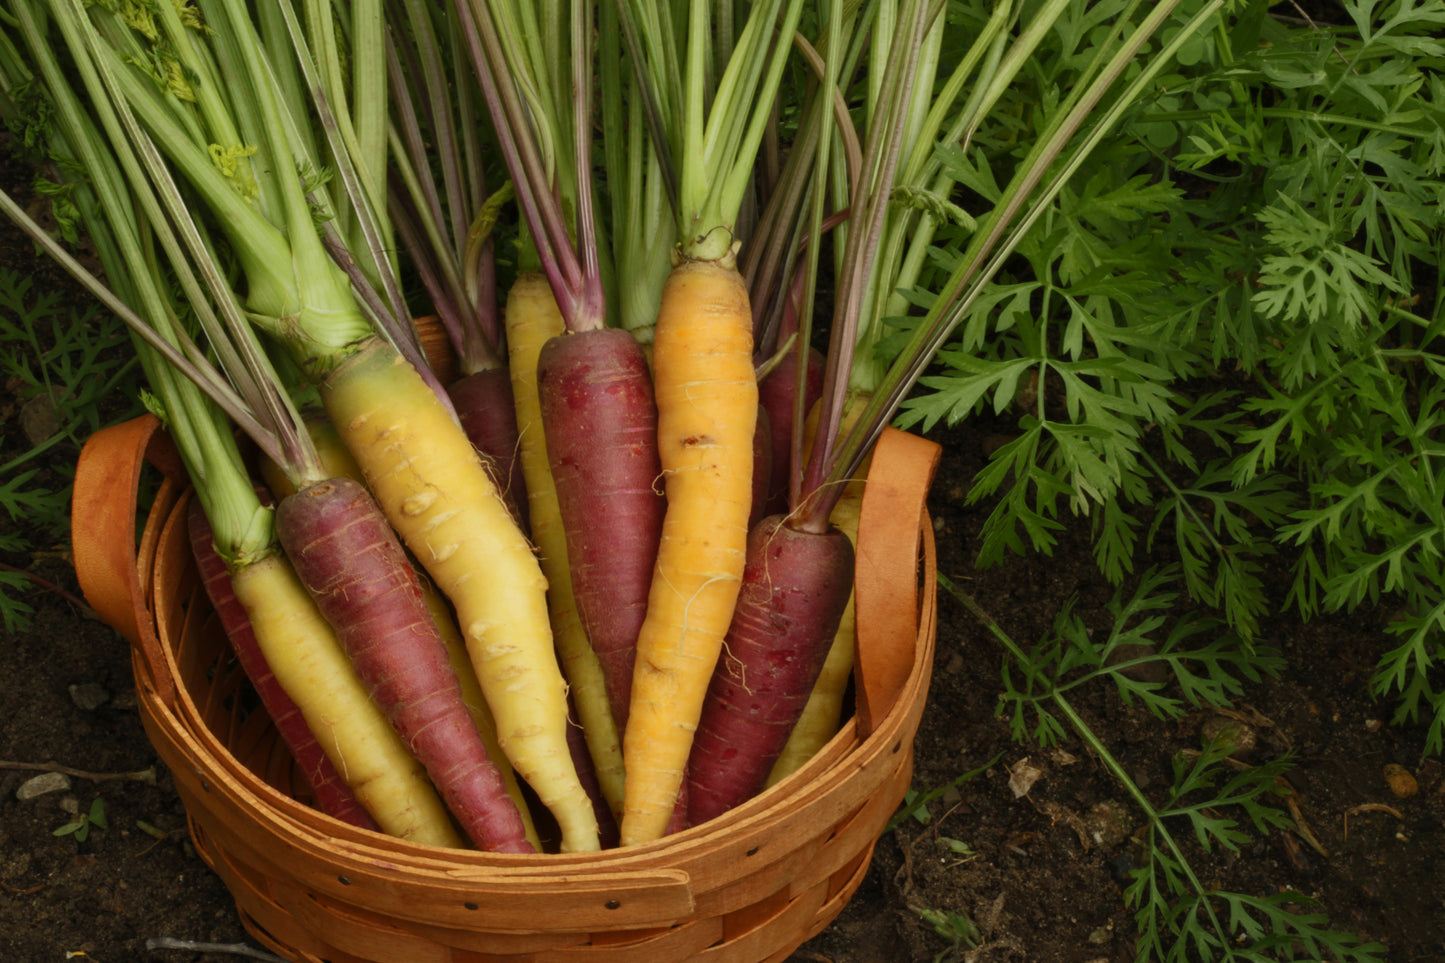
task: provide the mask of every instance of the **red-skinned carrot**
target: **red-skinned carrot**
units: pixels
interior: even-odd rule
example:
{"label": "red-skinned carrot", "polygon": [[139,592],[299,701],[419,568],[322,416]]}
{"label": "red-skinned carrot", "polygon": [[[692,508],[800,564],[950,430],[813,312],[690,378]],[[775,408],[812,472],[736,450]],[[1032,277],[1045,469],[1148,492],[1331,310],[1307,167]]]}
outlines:
{"label": "red-skinned carrot", "polygon": [[213,533],[200,499],[193,499],[188,507],[187,521],[191,545],[203,586],[241,666],[311,791],[317,808],[339,820],[364,829],[379,831],[377,824],[367,813],[340,775],[308,727],[299,707],[286,693],[265,660],[245,610],[235,595],[225,561],[215,550]]}
{"label": "red-skinned carrot", "polygon": [[[530,478],[554,491],[558,543],[548,543],[550,525],[533,524],[554,593],[567,595],[585,639],[559,639],[577,704],[605,788],[616,807],[621,805],[620,753],[614,758],[597,733],[625,724],[633,652],[645,605],[662,516],[652,385],[642,348],[631,335],[605,325],[601,260],[591,192],[592,5],[575,3],[567,30],[538,17],[534,5],[493,1],[469,3],[478,27],[473,57],[513,179],[540,271],[550,289],[561,328],[534,354],[509,343],[514,380],[535,381],[545,463],[528,468]],[[538,304],[534,278],[522,277],[508,296],[508,330],[514,327],[513,303]],[[538,111],[523,103],[519,87],[548,109]],[[591,679],[595,659],[601,687]]]}
{"label": "red-skinned carrot", "polygon": [[565,327],[552,291],[540,273],[525,273],[510,287],[506,308],[510,369],[521,439],[520,460],[527,478],[533,538],[537,544],[548,581],[547,606],[562,672],[570,686],[570,695],[586,739],[600,790],[614,811],[621,804],[623,779],[620,742],[608,703],[601,663],[589,642],[577,604],[563,519],[554,476],[549,469],[548,446],[549,430],[541,414],[541,400],[538,388],[538,358],[543,347]]}
{"label": "red-skinned carrot", "polygon": [[748,539],[748,559],[739,600],[726,637],[724,652],[712,679],[694,739],[688,777],[688,814],[690,825],[701,824],[759,793],[798,719],[816,681],[850,593],[853,550],[847,536],[835,529],[819,535],[788,527],[781,516],[771,516],[754,527]]}
{"label": "red-skinned carrot", "polygon": [[647,594],[661,532],[663,499],[656,482],[662,473],[656,446],[656,411],[650,374],[638,343],[629,332],[609,328],[552,339],[543,347],[538,364],[538,384],[550,466],[566,531],[566,542],[578,612],[601,666],[614,719],[619,731],[626,725],[637,637],[645,615]]}
{"label": "red-skinned carrot", "polygon": [[393,530],[363,487],[348,478],[333,478],[311,484],[282,500],[277,510],[277,532],[298,574],[327,619],[336,628],[340,642],[371,695],[430,775],[450,809],[478,848],[503,852],[532,852],[525,826],[462,700],[461,691],[417,579]]}

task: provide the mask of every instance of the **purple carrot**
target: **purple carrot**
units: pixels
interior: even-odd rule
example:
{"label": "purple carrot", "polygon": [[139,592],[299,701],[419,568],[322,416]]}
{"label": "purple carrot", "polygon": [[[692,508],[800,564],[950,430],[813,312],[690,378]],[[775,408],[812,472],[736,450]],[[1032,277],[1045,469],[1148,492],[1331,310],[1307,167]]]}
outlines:
{"label": "purple carrot", "polygon": [[770,516],[750,531],[742,588],[720,659],[709,686],[688,766],[688,817],[694,827],[742,803],[761,791],[807,700],[836,631],[851,590],[853,551],[849,538],[834,528],[822,535],[789,527],[782,516]]}
{"label": "purple carrot", "polygon": [[357,827],[380,832],[378,826],[361,806],[309,729],[298,707],[282,688],[264,658],[245,610],[232,589],[226,564],[214,547],[213,532],[200,500],[192,498],[188,511],[188,526],[192,550],[203,586],[242,668],[281,738],[290,751],[310,789],[317,808],[328,815]]}
{"label": "purple carrot", "polygon": [[656,447],[657,416],[649,371],[640,346],[629,332],[603,328],[555,337],[542,348],[538,364],[538,385],[550,464],[564,530],[576,604],[581,622],[602,665],[610,702],[619,730],[625,729],[637,636],[643,622],[662,523],[661,469]]}
{"label": "purple carrot", "polygon": [[518,432],[510,376],[505,368],[494,368],[473,373],[452,382],[447,389],[464,430],[474,447],[486,456],[489,469],[494,472],[494,481],[523,532],[530,531],[526,485],[519,458]]}
{"label": "purple carrot", "polygon": [[774,435],[771,419],[767,410],[760,405],[757,414],[757,422],[753,442],[753,473],[750,514],[748,522],[749,530],[768,515],[780,512],[770,507],[769,497],[774,475]]}
{"label": "purple carrot", "polygon": [[[759,382],[759,406],[767,412],[771,429],[771,478],[768,489],[767,514],[787,513],[790,496],[790,478],[801,471],[801,464],[795,464],[792,446],[797,394],[797,350],[795,346],[787,351],[782,361]],[[806,352],[808,365],[804,387],[805,395],[802,409],[805,414],[821,395],[825,360],[821,353],[810,347]]]}
{"label": "purple carrot", "polygon": [[429,775],[463,829],[480,849],[505,852],[532,852],[523,821],[464,704],[461,690],[411,564],[393,531],[365,488],[350,479],[334,478],[308,486],[280,502],[276,518],[277,532],[293,566],[332,628],[368,690]]}

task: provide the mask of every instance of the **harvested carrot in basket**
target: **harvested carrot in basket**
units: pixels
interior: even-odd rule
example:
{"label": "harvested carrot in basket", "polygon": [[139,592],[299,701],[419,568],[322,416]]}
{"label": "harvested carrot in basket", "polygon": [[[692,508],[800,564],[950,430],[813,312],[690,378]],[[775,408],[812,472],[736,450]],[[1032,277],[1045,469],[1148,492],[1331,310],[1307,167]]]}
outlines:
{"label": "harvested carrot in basket", "polygon": [[[686,25],[688,41],[681,91],[660,92],[673,107],[666,117],[673,156],[680,160],[676,202],[678,248],[663,290],[654,333],[653,361],[659,452],[667,503],[645,620],[639,634],[624,744],[627,789],[621,836],[623,846],[661,838],[678,803],[696,726],[741,586],[753,497],[754,450],[759,418],[757,382],[753,367],[753,321],[746,286],[737,269],[734,228],[787,50],[773,35],[791,37],[802,8],[798,2],[771,2],[752,7],[717,85],[718,96],[707,106],[705,90],[709,67],[704,39],[712,29],[711,19],[695,6]],[[657,36],[651,50],[676,40]]]}

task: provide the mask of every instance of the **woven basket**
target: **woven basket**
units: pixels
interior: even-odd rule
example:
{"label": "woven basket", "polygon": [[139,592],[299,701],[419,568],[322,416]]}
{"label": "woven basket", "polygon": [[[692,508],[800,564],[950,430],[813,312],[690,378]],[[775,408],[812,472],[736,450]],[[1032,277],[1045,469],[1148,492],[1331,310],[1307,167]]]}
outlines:
{"label": "woven basket", "polygon": [[[187,482],[170,441],[147,416],[98,433],[86,444],[77,468],[73,509],[74,556],[82,588],[95,609],[131,642],[140,713],[149,736],[174,778],[196,848],[231,891],[246,929],[275,952],[298,963],[487,963],[491,961],[673,963],[692,960],[749,963],[781,960],[835,919],[867,871],[874,844],[910,783],[913,739],[922,713],[933,654],[936,601],[932,539],[924,502],[939,451],[932,443],[889,429],[876,448],[860,525],[856,588],[859,646],[856,711],[826,748],[799,772],[722,817],[655,843],[592,854],[505,855],[433,848],[349,827],[307,806],[291,758],[250,692],[198,583],[186,535]],[[136,507],[144,462],[160,467],[162,480],[138,541]]]}

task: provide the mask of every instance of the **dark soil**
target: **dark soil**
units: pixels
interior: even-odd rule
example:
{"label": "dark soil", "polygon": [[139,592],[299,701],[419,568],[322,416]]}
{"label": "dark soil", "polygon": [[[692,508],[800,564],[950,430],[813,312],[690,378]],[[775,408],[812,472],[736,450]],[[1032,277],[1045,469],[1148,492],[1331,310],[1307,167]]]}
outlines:
{"label": "dark soil", "polygon": [[[0,559],[44,580],[25,596],[36,612],[29,630],[0,640],[0,960],[90,959],[106,963],[222,963],[236,955],[145,947],[150,938],[257,946],[242,927],[228,894],[187,841],[182,805],[140,726],[126,644],[81,607],[63,536],[25,531],[37,550]],[[915,789],[925,791],[982,769],[932,804],[927,822],[909,819],[879,842],[868,878],[840,918],[793,959],[858,963],[936,960],[952,946],[919,913],[926,910],[965,915],[977,926],[977,947],[943,959],[1053,963],[1124,963],[1135,959],[1135,925],[1120,882],[1141,856],[1134,842],[1143,818],[1121,785],[1077,739],[1049,749],[1012,743],[1007,726],[996,718],[1002,651],[973,615],[948,596],[942,600],[935,676],[916,747]],[[1202,883],[1261,896],[1290,889],[1316,899],[1333,927],[1385,945],[1392,961],[1445,961],[1445,783],[1439,758],[1423,753],[1423,730],[1389,725],[1393,706],[1371,700],[1368,676],[1386,644],[1379,611],[1302,624],[1288,613],[1274,617],[1264,633],[1288,661],[1285,673],[1254,686],[1226,710],[1255,737],[1246,764],[1290,756],[1287,778],[1302,825],[1248,842],[1238,854],[1204,853],[1175,825]],[[1016,558],[986,571],[974,571],[971,551],[983,513],[963,500],[989,434],[1007,425],[977,425],[937,434],[946,456],[931,498],[943,574],[970,592],[1010,635],[1024,644],[1040,638],[1069,597],[1092,625],[1112,591],[1096,571],[1081,524],[1052,557]],[[1074,704],[1143,791],[1157,801],[1168,786],[1174,755],[1201,746],[1201,731],[1219,715],[1205,710],[1165,725],[1100,683],[1074,691]],[[48,763],[99,774],[155,769],[155,784],[71,776],[69,788],[22,801],[16,790]],[[0,386],[0,465],[26,449],[13,386]],[[5,232],[0,261],[39,274],[44,285],[65,283],[24,244]],[[100,798],[109,826],[83,839],[53,833]],[[1418,793],[1400,799],[1382,776],[1386,764],[1398,764],[1418,779]],[[1042,772],[1027,795],[1015,796],[1009,774],[1025,761]],[[50,467],[59,483],[77,453],[60,445]],[[1282,600],[1287,576],[1270,572]]]}

